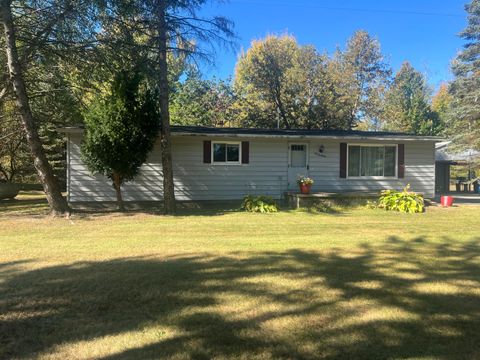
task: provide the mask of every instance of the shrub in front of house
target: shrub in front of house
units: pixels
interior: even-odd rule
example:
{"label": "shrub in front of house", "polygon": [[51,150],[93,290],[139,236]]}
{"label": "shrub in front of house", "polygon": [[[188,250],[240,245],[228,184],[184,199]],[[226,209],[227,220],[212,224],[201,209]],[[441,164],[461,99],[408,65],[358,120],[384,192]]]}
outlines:
{"label": "shrub in front of house", "polygon": [[242,209],[248,212],[271,213],[278,211],[278,206],[274,199],[268,196],[256,196],[248,195],[244,197],[242,205]]}
{"label": "shrub in front of house", "polygon": [[420,213],[424,212],[424,200],[423,196],[414,192],[410,191],[410,185],[407,185],[402,191],[392,190],[388,190],[382,191],[381,195],[379,199],[378,207],[387,210],[397,211],[405,213]]}

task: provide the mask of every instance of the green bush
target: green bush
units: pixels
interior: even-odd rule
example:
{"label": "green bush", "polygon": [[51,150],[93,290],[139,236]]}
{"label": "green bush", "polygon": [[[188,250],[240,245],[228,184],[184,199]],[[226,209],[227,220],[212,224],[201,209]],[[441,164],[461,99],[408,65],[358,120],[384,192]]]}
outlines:
{"label": "green bush", "polygon": [[423,196],[416,193],[410,191],[410,185],[407,185],[403,191],[392,190],[388,190],[382,191],[379,201],[378,207],[388,210],[397,211],[405,213],[420,213],[424,211],[424,201]]}
{"label": "green bush", "polygon": [[247,195],[244,199],[242,205],[242,209],[248,212],[272,213],[278,211],[278,206],[275,201],[271,197],[267,196],[257,196]]}

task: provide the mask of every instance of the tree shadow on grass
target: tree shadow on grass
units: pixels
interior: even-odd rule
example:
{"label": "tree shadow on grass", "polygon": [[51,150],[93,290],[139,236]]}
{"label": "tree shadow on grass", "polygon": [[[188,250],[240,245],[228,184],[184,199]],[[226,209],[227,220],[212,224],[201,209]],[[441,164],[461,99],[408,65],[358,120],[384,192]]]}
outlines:
{"label": "tree shadow on grass", "polygon": [[0,216],[31,216],[42,217],[48,215],[49,210],[47,202],[45,198],[37,198],[33,199],[8,199],[0,200]]}
{"label": "tree shadow on grass", "polygon": [[[163,203],[158,201],[145,201],[141,202],[125,202],[125,211],[118,211],[116,202],[105,202],[71,203],[72,213],[72,218],[78,218],[89,220],[104,217],[148,215],[152,215],[159,216],[164,215],[163,207]],[[11,217],[30,217],[43,218],[49,216],[50,210],[47,202],[44,196],[34,191],[35,196],[32,198],[24,198],[20,197],[12,200],[0,200],[0,215]],[[231,201],[213,201],[191,202],[178,202],[176,216],[182,217],[197,216],[218,216],[238,212],[244,212],[241,208],[241,200]],[[304,212],[313,215],[344,215],[344,212],[356,206],[335,206],[329,202],[319,204],[314,205],[297,210],[293,210],[285,205],[280,207],[280,212]],[[31,192],[24,192],[23,195],[31,196]]]}
{"label": "tree shadow on grass", "polygon": [[[73,218],[91,219],[108,216],[133,216],[142,214],[151,215],[163,215],[163,206],[161,202],[125,202],[126,210],[121,212],[117,211],[117,204],[113,202],[105,202],[75,203],[71,204]],[[0,200],[0,216],[19,217],[34,217],[41,218],[49,216],[50,209],[44,195],[38,195],[32,198],[24,198],[20,197],[15,199]],[[234,202],[209,202],[204,204],[188,203],[178,203],[177,216],[216,216],[234,212],[240,211],[240,201]],[[26,196],[30,195],[27,191]]]}
{"label": "tree shadow on grass", "polygon": [[[151,258],[135,257],[99,262],[83,262],[24,271],[12,263],[0,269],[0,354],[0,358],[24,358],[50,352],[59,352],[58,358],[73,356],[86,357],[95,345],[104,349],[92,357],[107,359],[179,358],[195,359],[224,358],[246,359],[389,358],[426,357],[450,359],[480,357],[480,238],[462,244],[448,238],[442,243],[431,243],[422,237],[409,242],[392,236],[379,245],[365,244],[357,250],[332,250],[322,253],[300,250],[238,254],[219,256],[201,254],[179,257]],[[137,336],[140,340],[130,345],[128,336]],[[153,338],[150,331],[157,331]]]}
{"label": "tree shadow on grass", "polygon": [[[141,214],[163,216],[164,212],[162,203],[156,202],[144,202],[142,203],[125,203],[126,210],[121,212],[116,209],[116,204],[110,203],[97,203],[99,204],[92,203],[81,206],[77,205],[74,206],[74,217],[88,220],[100,217],[109,216],[133,216]],[[198,216],[218,216],[240,211],[238,203],[199,204],[183,203],[177,203],[177,210],[175,216],[179,217]]]}

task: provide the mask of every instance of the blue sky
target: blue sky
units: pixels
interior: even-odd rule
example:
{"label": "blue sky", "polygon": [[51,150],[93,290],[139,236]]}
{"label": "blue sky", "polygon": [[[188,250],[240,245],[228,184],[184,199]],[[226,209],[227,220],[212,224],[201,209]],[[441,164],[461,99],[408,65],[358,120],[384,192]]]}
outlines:
{"label": "blue sky", "polygon": [[281,34],[287,32],[295,36],[300,44],[314,44],[319,51],[332,53],[337,46],[342,46],[356,29],[365,29],[380,40],[383,52],[394,69],[398,69],[403,61],[408,60],[419,70],[423,72],[432,86],[436,87],[443,81],[450,79],[450,62],[462,46],[463,42],[457,35],[466,25],[465,0],[302,0],[231,0],[223,3],[213,2],[202,10],[203,16],[221,15],[229,18],[235,22],[235,30],[239,38],[234,51],[218,50],[216,56],[216,66],[204,65],[203,72],[206,77],[217,77],[224,78],[233,75],[236,60],[242,48],[247,50],[252,40],[262,38],[269,34]]}

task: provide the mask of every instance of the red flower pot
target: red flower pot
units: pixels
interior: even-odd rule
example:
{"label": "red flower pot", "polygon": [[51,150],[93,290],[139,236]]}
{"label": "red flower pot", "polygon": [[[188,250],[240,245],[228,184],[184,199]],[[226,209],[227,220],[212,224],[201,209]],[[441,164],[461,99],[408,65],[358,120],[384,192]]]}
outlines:
{"label": "red flower pot", "polygon": [[447,207],[451,207],[453,204],[454,199],[453,196],[441,196],[441,201],[440,201],[442,206]]}
{"label": "red flower pot", "polygon": [[312,184],[307,184],[301,183],[300,185],[299,183],[300,191],[303,194],[308,194],[310,193]]}

